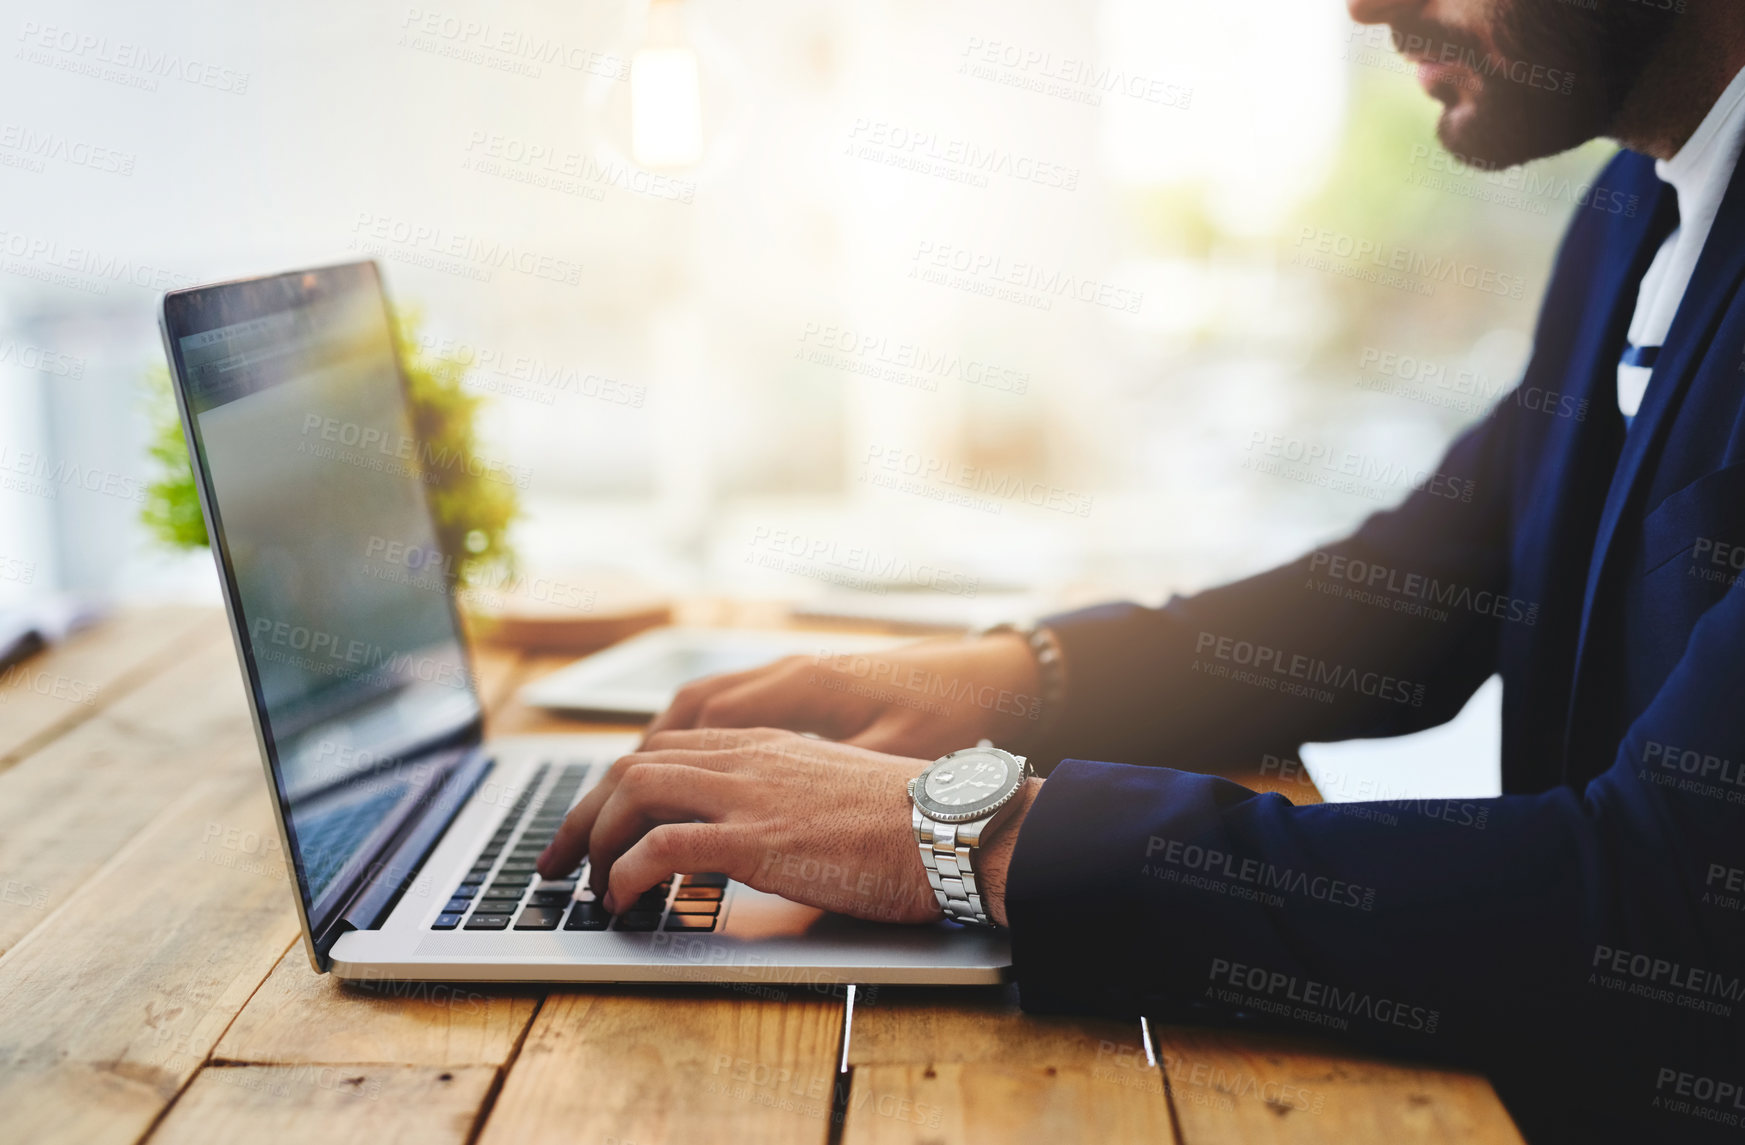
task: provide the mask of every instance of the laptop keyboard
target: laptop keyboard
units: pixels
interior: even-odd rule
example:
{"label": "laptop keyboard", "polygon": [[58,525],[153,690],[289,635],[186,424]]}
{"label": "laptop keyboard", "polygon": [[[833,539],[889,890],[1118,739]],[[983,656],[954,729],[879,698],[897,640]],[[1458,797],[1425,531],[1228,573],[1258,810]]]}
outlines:
{"label": "laptop keyboard", "polygon": [[537,768],[431,927],[435,930],[502,931],[604,931],[633,932],[714,930],[728,881],[723,874],[682,875],[676,887],[671,879],[650,890],[619,915],[610,915],[587,888],[587,862],[560,880],[541,880],[534,867],[538,856],[550,842],[588,775],[587,763],[564,764],[538,804],[533,801],[554,766],[546,762]]}
{"label": "laptop keyboard", "polygon": [[352,855],[360,839],[387,816],[403,796],[402,790],[395,788],[320,813],[306,822],[297,822],[298,853],[305,857],[305,877],[313,895],[319,896]]}

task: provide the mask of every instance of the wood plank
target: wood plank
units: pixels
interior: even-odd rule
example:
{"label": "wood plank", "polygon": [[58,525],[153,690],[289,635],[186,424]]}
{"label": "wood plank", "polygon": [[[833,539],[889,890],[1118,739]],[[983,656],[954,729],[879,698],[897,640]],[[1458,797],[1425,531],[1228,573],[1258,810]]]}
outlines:
{"label": "wood plank", "polygon": [[0,672],[0,773],[56,737],[81,724],[148,679],[190,639],[200,639],[223,628],[216,611],[184,606],[123,611],[60,644]]}
{"label": "wood plank", "polygon": [[951,989],[882,987],[859,989],[848,1056],[852,1066],[879,1064],[921,1064],[947,1062],[996,1062],[1031,1066],[1068,1065],[1092,1066],[1122,1048],[1130,1052],[1143,1050],[1139,1024],[1092,1018],[1026,1015],[1018,1008],[1016,988]]}
{"label": "wood plank", "polygon": [[1123,1139],[1172,1142],[1169,1111],[1160,1079],[1113,1068],[1117,1062],[1145,1061],[1139,1023],[1095,1018],[1028,1015],[1018,1008],[1015,988],[949,990],[881,987],[857,1000],[849,1053],[853,1073],[844,1142]]}
{"label": "wood plank", "polygon": [[439,1145],[465,1143],[496,1076],[495,1069],[375,1066],[241,1066],[204,1068],[149,1139],[150,1145],[206,1145],[211,1142],[246,1142],[250,1145]]}
{"label": "wood plank", "polygon": [[437,1066],[500,1065],[508,1060],[530,1024],[544,990],[410,982],[349,985],[314,971],[300,942],[287,952],[220,1042],[213,1056],[224,1061],[283,1063],[394,1063]]}
{"label": "wood plank", "polygon": [[[221,621],[210,613],[216,640],[174,653],[91,715],[59,729],[0,779],[0,885],[36,886],[58,869],[70,888],[23,910],[29,934],[0,957],[0,1097],[9,1141],[257,1140],[482,1141],[487,1145],[532,1141],[828,1141],[841,1000],[820,996],[755,997],[701,988],[603,988],[557,992],[541,1006],[537,988],[347,987],[309,971],[279,856],[249,852],[243,840],[274,837],[235,664]],[[844,1141],[1172,1140],[1170,1095],[1186,1142],[1520,1140],[1487,1083],[1477,1077],[1339,1056],[1322,1047],[1215,1031],[1163,1030],[1164,1071],[1146,1068],[1134,1024],[1024,1016],[1008,991],[881,990],[857,1007]],[[495,733],[619,730],[522,709],[511,698],[520,682],[568,662],[480,648],[474,664]],[[28,868],[32,853],[73,837],[48,867]],[[1290,776],[1273,779],[1296,802],[1314,801]],[[0,951],[15,906],[0,894]],[[490,1097],[500,1064],[509,1063],[500,1096]]]}
{"label": "wood plank", "polygon": [[723,996],[714,991],[599,988],[590,992],[555,992],[544,1004],[486,1122],[480,1145],[523,1145],[609,1140],[644,1143],[704,1141],[825,1144],[843,1007],[826,1000],[773,1000]]}
{"label": "wood plank", "polygon": [[842,1135],[843,1145],[900,1145],[943,1142],[996,1145],[1054,1145],[1070,1141],[1170,1143],[1177,1141],[1161,1092],[1141,1094],[1142,1100],[1121,1099],[1122,1091],[1092,1077],[1090,1071],[1077,1067],[946,1061],[927,1065],[881,1065],[856,1068]]}
{"label": "wood plank", "polygon": [[129,1143],[138,1140],[201,1065],[230,1022],[300,931],[281,868],[264,871],[221,846],[224,835],[269,830],[268,799],[258,776],[238,774],[197,784],[110,861],[86,886],[0,959],[0,1096],[9,1142]]}
{"label": "wood plank", "polygon": [[[1249,1145],[1348,1145],[1355,1142],[1400,1145],[1419,1143],[1521,1143],[1522,1139],[1488,1081],[1478,1076],[1396,1062],[1344,1056],[1338,1048],[1310,1042],[1221,1031],[1169,1027],[1155,1030],[1159,1058],[1185,1145],[1216,1145],[1239,1142]],[[1116,1067],[1127,1073],[1145,1072],[1142,1059],[1136,1066]]]}
{"label": "wood plank", "polygon": [[[217,775],[244,776],[265,792],[239,675],[227,634],[207,627],[184,639],[174,662],[161,667],[153,678],[87,722],[57,738],[0,776],[0,953],[12,946],[193,783]],[[254,840],[258,859],[279,861],[275,833]]]}
{"label": "wood plank", "polygon": [[[251,999],[214,1053],[225,1061],[279,1063],[396,1063],[440,1066],[501,1065],[507,1062],[529,1026],[544,990],[420,983],[345,984],[313,970],[300,944],[286,953],[255,997]],[[527,672],[519,655],[513,651],[481,644],[472,650],[476,685],[488,713],[508,705]]]}

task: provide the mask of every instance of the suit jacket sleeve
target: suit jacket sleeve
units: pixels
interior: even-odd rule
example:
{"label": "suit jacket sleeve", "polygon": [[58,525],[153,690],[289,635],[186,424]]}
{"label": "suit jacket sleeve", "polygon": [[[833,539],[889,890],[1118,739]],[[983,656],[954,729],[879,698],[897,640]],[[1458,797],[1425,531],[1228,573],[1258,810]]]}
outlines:
{"label": "suit jacket sleeve", "polygon": [[1262,753],[1291,754],[1301,742],[1396,735],[1446,722],[1495,669],[1496,637],[1501,622],[1533,623],[1536,607],[1506,597],[1511,437],[1520,408],[1506,401],[1455,443],[1434,473],[1400,476],[1416,487],[1398,508],[1373,515],[1355,534],[1267,573],[1154,608],[1114,603],[1047,619],[1062,646],[1068,679],[1067,703],[1048,738],[1031,752],[1043,768],[1062,755],[1208,768],[1258,760]]}
{"label": "suit jacket sleeve", "polygon": [[[1020,831],[1006,899],[1023,1002],[1035,1010],[1084,1010],[1189,1020],[1277,1021],[1419,1054],[1518,1068],[1550,1085],[1552,1068],[1582,1070],[1582,1089],[1618,1087],[1629,1108],[1646,1111],[1669,1075],[1740,1056],[1739,1014],[1745,1003],[1745,915],[1738,898],[1745,862],[1745,725],[1737,707],[1745,689],[1745,588],[1734,588],[1700,620],[1675,671],[1629,731],[1610,767],[1584,787],[1484,800],[1301,806],[1212,777],[1163,768],[1068,760],[1049,778]],[[1095,920],[1094,941],[1080,928],[1065,920]]]}

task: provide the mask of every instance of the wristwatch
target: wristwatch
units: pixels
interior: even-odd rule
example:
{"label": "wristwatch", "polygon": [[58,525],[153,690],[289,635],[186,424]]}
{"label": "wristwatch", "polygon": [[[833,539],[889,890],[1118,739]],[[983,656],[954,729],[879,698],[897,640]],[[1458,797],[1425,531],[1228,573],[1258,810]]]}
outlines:
{"label": "wristwatch", "polygon": [[929,764],[917,777],[909,781],[908,791],[913,803],[912,824],[926,874],[946,917],[958,922],[991,927],[995,925],[985,907],[972,858],[990,830],[1003,816],[1031,771],[1026,760],[983,741],[980,745],[953,752]]}

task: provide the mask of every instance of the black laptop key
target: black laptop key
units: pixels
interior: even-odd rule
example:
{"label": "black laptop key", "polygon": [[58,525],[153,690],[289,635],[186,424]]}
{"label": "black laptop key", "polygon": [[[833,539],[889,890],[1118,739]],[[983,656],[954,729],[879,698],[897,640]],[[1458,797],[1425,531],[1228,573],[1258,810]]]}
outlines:
{"label": "black laptop key", "polygon": [[730,880],[725,874],[717,873],[703,873],[683,876],[684,886],[725,887]]}
{"label": "black laptop key", "polygon": [[471,930],[479,930],[500,931],[508,928],[510,921],[510,916],[506,914],[483,914],[475,913],[466,923],[464,929]]}
{"label": "black laptop key", "polygon": [[564,925],[564,930],[605,930],[612,917],[597,903],[576,903]]}
{"label": "black laptop key", "polygon": [[480,892],[480,883],[464,883],[452,893],[451,898],[463,900],[475,897]]}
{"label": "black laptop key", "polygon": [[470,899],[457,897],[448,901],[444,908],[444,913],[464,913],[471,904]]}
{"label": "black laptop key", "polygon": [[431,928],[438,930],[451,930],[456,928],[461,922],[463,915],[459,913],[444,913],[439,916]]}
{"label": "black laptop key", "polygon": [[525,887],[514,883],[506,884],[500,882],[493,885],[481,896],[483,900],[503,900],[518,901],[525,892]]}
{"label": "black laptop key", "polygon": [[716,920],[714,915],[693,915],[675,914],[667,919],[663,929],[667,931],[713,931]]}
{"label": "black laptop key", "polygon": [[562,907],[530,907],[522,911],[515,924],[515,930],[556,930],[564,914]]}
{"label": "black laptop key", "polygon": [[644,932],[657,930],[660,919],[659,913],[651,911],[630,911],[618,918],[615,929],[624,932]]}
{"label": "black laptop key", "polygon": [[564,907],[571,899],[571,893],[562,891],[545,891],[535,890],[528,901],[528,905],[534,907]]}
{"label": "black laptop key", "polygon": [[474,915],[485,914],[497,914],[510,915],[514,913],[518,905],[518,900],[486,900],[478,904],[474,911]]}

